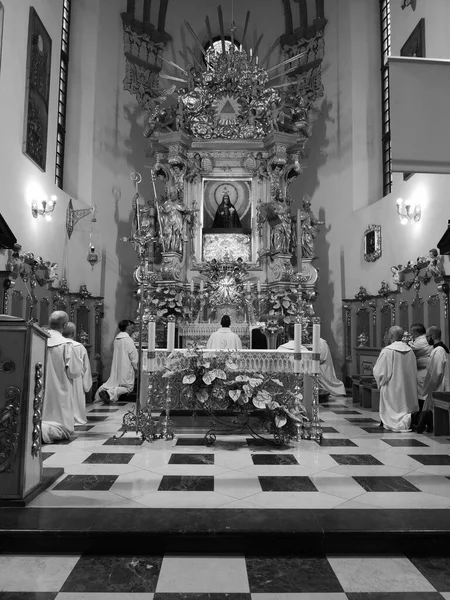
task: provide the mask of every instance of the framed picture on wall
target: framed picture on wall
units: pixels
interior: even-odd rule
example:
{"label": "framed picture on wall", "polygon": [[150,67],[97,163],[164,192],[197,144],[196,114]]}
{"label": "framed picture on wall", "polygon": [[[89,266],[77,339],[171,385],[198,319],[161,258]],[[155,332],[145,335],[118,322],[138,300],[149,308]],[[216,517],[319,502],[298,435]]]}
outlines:
{"label": "framed picture on wall", "polygon": [[[407,40],[400,50],[400,55],[408,57],[426,57],[425,44],[425,19],[422,17]],[[407,180],[413,176],[413,172],[403,173],[403,181]]]}
{"label": "framed picture on wall", "polygon": [[25,103],[23,151],[43,172],[46,168],[47,141],[48,131],[48,118],[52,44],[51,39],[35,10],[32,6],[30,9],[27,54]]}
{"label": "framed picture on wall", "polygon": [[372,224],[368,226],[364,233],[364,259],[368,262],[373,262],[381,257],[381,226]]}

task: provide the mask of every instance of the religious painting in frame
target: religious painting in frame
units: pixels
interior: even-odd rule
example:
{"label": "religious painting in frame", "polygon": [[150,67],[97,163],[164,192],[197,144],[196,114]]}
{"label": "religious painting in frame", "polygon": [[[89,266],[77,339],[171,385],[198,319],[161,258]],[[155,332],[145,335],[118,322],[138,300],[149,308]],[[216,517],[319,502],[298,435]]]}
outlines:
{"label": "religious painting in frame", "polygon": [[364,233],[364,257],[365,261],[369,262],[373,262],[381,257],[381,226],[372,224],[367,227]]}
{"label": "religious painting in frame", "polygon": [[208,262],[214,259],[218,261],[230,260],[234,261],[240,258],[247,263],[252,262],[253,253],[252,234],[252,179],[204,179],[202,183],[203,187],[202,194],[203,199],[201,212],[202,216],[202,262]]}
{"label": "religious painting in frame", "polygon": [[[425,19],[422,17],[407,40],[400,50],[400,55],[410,57],[426,57],[425,44]],[[403,180],[405,181],[411,178],[415,174],[412,172],[403,173]]]}
{"label": "religious painting in frame", "polygon": [[4,8],[2,3],[0,0],[0,72],[1,72],[2,52],[3,31],[4,13]]}
{"label": "religious painting in frame", "polygon": [[25,103],[23,152],[44,172],[46,168],[47,143],[48,131],[48,118],[50,87],[51,59],[52,41],[35,10],[32,6],[30,9],[27,54],[26,84]]}

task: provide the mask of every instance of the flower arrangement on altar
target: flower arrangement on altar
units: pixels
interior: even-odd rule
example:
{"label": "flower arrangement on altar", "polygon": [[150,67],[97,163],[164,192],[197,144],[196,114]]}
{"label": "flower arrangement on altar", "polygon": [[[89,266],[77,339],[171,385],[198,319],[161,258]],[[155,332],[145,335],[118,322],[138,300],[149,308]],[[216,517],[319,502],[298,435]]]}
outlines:
{"label": "flower arrangement on altar", "polygon": [[155,288],[150,301],[150,305],[155,311],[158,318],[165,319],[171,315],[181,318],[183,320],[188,320],[191,312],[184,290],[181,286],[172,285],[170,286],[158,286]]}
{"label": "flower arrangement on altar", "polygon": [[298,290],[294,287],[286,287],[286,289],[269,291],[267,301],[268,316],[281,319],[283,322],[288,323],[293,319],[291,318],[299,314],[299,310],[298,295]]}
{"label": "flower arrangement on altar", "polygon": [[247,417],[256,416],[261,420],[266,431],[277,439],[285,441],[297,435],[298,427],[310,422],[302,401],[303,397],[296,385],[296,378],[291,374],[282,374],[283,381],[269,373],[238,373],[233,352],[202,352],[194,347],[182,353],[178,352],[170,354],[166,360],[163,378],[170,378],[172,386],[179,386],[190,395],[193,410],[199,408],[213,415],[215,410],[228,410],[232,413],[237,413]]}

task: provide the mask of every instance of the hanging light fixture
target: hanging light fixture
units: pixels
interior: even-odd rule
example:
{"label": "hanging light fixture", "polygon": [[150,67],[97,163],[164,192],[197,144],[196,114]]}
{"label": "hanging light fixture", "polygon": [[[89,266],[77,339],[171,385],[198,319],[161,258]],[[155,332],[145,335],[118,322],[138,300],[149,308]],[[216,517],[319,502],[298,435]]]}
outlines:
{"label": "hanging light fixture", "polygon": [[96,208],[95,204],[92,208],[92,215],[90,232],[89,237],[89,243],[87,256],[86,258],[88,263],[91,265],[92,269],[101,261],[100,238],[98,223],[96,216]]}

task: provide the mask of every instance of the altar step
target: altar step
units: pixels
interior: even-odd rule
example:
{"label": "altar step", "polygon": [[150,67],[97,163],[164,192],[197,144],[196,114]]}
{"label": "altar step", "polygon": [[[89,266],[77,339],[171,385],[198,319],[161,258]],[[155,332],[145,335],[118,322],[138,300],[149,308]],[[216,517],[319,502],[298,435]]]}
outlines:
{"label": "altar step", "polygon": [[448,553],[450,538],[450,510],[402,509],[363,510],[357,509],[328,510],[266,509],[257,510],[239,509],[168,509],[156,508],[128,509],[99,507],[95,508],[0,508],[0,553],[29,552],[31,547],[34,553],[47,552],[57,553],[146,554],[153,551],[164,552],[213,554],[222,553],[239,553],[263,555],[305,554],[312,555],[335,554],[383,554],[390,555],[398,553],[434,555]]}

